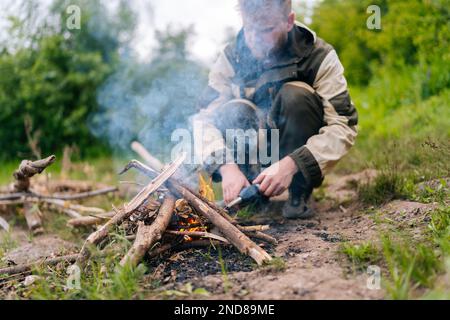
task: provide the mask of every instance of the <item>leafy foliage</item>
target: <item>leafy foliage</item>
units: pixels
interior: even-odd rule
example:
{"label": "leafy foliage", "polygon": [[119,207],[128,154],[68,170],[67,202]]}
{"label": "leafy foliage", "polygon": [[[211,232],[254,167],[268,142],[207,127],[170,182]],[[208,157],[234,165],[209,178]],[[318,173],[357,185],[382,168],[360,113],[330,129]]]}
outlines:
{"label": "leafy foliage", "polygon": [[[36,26],[37,30],[30,34],[23,34],[24,26],[30,21],[17,18],[9,31],[11,35],[17,34],[23,44],[17,48],[3,47],[0,56],[0,101],[1,110],[0,119],[2,126],[0,133],[0,143],[3,148],[2,157],[28,156],[27,139],[24,128],[24,117],[31,117],[34,132],[40,131],[40,147],[45,154],[60,150],[64,144],[77,144],[84,147],[91,145],[93,138],[86,124],[88,115],[96,110],[96,89],[113,70],[120,42],[118,40],[125,30],[123,13],[124,8],[115,16],[108,17],[106,8],[98,1],[77,1],[83,10],[80,29],[67,30],[64,23],[66,16],[65,9],[69,3],[68,1],[55,1],[47,20]],[[52,20],[60,21],[56,26],[49,24]],[[30,19],[33,13],[26,14],[26,19]]]}

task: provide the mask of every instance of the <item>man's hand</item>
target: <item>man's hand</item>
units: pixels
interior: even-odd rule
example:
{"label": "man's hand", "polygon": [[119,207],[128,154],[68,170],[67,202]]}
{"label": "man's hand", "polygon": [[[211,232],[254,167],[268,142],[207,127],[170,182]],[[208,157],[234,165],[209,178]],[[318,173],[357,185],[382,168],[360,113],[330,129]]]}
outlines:
{"label": "man's hand", "polygon": [[294,175],[298,172],[298,168],[296,164],[292,158],[288,156],[286,157],[262,171],[252,183],[255,184],[260,184],[260,190],[264,195],[268,197],[280,195],[282,193],[289,187],[292,181]]}
{"label": "man's hand", "polygon": [[220,172],[222,177],[222,181],[223,197],[226,204],[227,204],[239,196],[240,191],[245,187],[249,186],[250,184],[244,174],[240,171],[239,167],[235,164],[225,164],[220,167]]}

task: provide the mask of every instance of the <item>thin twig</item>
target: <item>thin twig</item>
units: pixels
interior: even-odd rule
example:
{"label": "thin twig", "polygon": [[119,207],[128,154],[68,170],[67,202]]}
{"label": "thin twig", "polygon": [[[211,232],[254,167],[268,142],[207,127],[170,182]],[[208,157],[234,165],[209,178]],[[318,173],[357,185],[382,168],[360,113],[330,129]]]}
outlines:
{"label": "thin twig", "polygon": [[193,237],[209,238],[224,242],[225,243],[229,243],[229,241],[225,238],[208,232],[196,231],[180,231],[170,230],[166,230],[166,233],[174,235],[179,235]]}

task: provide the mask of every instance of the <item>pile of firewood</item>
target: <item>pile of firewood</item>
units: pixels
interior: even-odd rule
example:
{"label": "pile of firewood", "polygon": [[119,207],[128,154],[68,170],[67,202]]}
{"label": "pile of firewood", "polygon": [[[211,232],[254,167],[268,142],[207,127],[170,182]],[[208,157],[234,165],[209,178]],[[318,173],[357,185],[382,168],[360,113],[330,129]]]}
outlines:
{"label": "pile of firewood", "polygon": [[[73,202],[91,197],[102,195],[118,191],[118,188],[114,187],[103,186],[96,190],[92,190],[92,184],[81,181],[64,180],[60,181],[47,181],[44,183],[31,183],[31,178],[37,174],[41,173],[55,161],[56,157],[53,155],[43,159],[35,161],[23,160],[18,168],[13,174],[15,182],[0,191],[0,206],[22,206],[27,224],[34,235],[43,233],[43,228],[40,208],[45,206],[51,210],[63,212],[75,220],[81,218],[86,214],[97,216],[101,218],[112,216],[103,209],[92,207],[87,207]],[[3,228],[7,229],[10,227],[3,221]]]}
{"label": "pile of firewood", "polygon": [[[114,228],[120,225],[130,226],[130,221],[137,223],[133,245],[120,262],[121,266],[129,263],[135,267],[148,253],[152,256],[152,251],[162,252],[161,248],[169,248],[175,243],[179,243],[179,238],[187,242],[205,239],[216,242],[222,242],[235,246],[240,252],[248,255],[260,264],[271,260],[271,256],[263,249],[250,239],[251,237],[272,243],[276,243],[276,239],[262,232],[269,226],[256,226],[244,227],[237,224],[235,220],[227,212],[198,192],[193,190],[183,183],[183,176],[177,170],[183,162],[186,155],[182,155],[171,164],[165,166],[145,150],[141,144],[134,142],[132,147],[146,162],[148,166],[136,160],[132,160],[122,172],[135,168],[152,179],[132,200],[117,211],[111,219],[88,237],[77,259],[78,264],[83,265],[89,258],[92,246],[100,245]],[[160,243],[159,247],[154,245]]]}
{"label": "pile of firewood", "polygon": [[[99,212],[87,215],[72,215],[67,224],[73,227],[89,226],[97,228],[87,238],[79,253],[57,258],[46,259],[40,262],[44,264],[55,264],[62,261],[75,262],[80,266],[84,266],[92,255],[93,247],[103,247],[115,230],[119,228],[125,231],[127,239],[135,241],[120,262],[121,265],[129,264],[136,267],[145,257],[155,257],[168,250],[188,248],[221,244],[234,246],[242,253],[248,255],[260,265],[273,259],[261,246],[256,244],[252,239],[276,245],[277,240],[268,234],[262,233],[270,227],[266,225],[242,226],[225,210],[217,205],[203,190],[195,191],[184,183],[185,178],[179,169],[185,158],[183,154],[169,165],[165,166],[136,141],[131,148],[144,159],[146,164],[136,160],[130,161],[120,173],[124,173],[132,168],[151,178],[151,181],[136,194],[133,199],[119,208],[113,207],[113,212]],[[16,192],[0,196],[0,201],[19,201],[25,205],[35,200],[54,203],[71,199],[77,199],[82,196],[103,194],[114,190],[109,188],[71,196],[44,196],[30,191],[28,181],[22,181],[22,175],[26,179],[43,170],[55,160],[53,156],[38,162],[24,162],[15,175],[17,182]],[[31,269],[32,264],[0,269],[0,273],[11,274]],[[89,210],[79,205],[69,204],[61,203],[68,210]]]}

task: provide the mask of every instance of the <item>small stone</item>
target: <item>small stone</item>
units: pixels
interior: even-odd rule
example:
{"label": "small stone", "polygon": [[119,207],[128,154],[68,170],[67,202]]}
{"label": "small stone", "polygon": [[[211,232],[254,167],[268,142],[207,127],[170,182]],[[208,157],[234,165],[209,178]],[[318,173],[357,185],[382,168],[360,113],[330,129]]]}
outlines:
{"label": "small stone", "polygon": [[27,276],[24,280],[23,284],[28,287],[29,286],[30,286],[36,282],[37,280],[41,279],[41,277],[34,275],[31,275]]}

